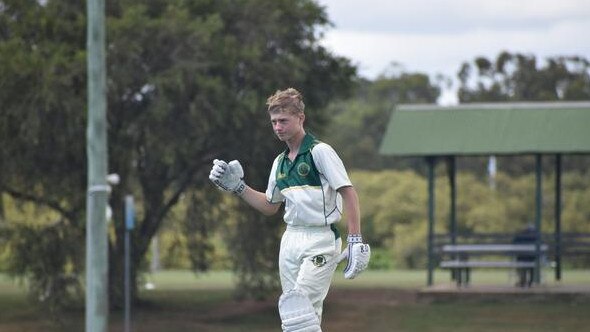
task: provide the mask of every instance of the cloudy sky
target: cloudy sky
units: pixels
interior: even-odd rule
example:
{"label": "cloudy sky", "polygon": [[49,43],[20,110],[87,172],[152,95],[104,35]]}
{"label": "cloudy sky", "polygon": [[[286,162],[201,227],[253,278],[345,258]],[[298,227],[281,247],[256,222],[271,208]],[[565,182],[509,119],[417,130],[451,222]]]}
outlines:
{"label": "cloudy sky", "polygon": [[[335,26],[326,31],[322,44],[337,54],[348,57],[358,66],[361,76],[372,79],[391,68],[392,63],[399,63],[405,71],[426,73],[432,75],[443,74],[454,78],[463,61],[472,61],[476,56],[484,56],[493,61],[502,50],[534,55],[540,60],[547,57],[565,55],[579,55],[590,59],[590,0],[415,0],[405,1],[383,0],[319,0],[320,5],[325,6],[329,17]],[[452,89],[445,92],[439,103],[450,104],[456,103]]]}

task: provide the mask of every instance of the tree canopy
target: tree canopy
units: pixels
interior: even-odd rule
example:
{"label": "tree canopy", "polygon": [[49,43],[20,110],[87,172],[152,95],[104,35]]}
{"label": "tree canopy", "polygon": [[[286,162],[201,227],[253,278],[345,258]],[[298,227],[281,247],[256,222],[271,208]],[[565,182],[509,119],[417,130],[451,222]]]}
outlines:
{"label": "tree canopy", "polygon": [[[400,160],[381,156],[378,151],[380,144],[388,123],[391,112],[397,104],[435,103],[439,96],[441,89],[440,82],[433,82],[425,73],[411,73],[402,71],[398,73],[383,74],[373,81],[358,78],[354,96],[338,99],[330,105],[329,110],[332,115],[332,119],[327,125],[325,136],[326,141],[334,146],[346,164],[348,168],[355,169],[376,170],[398,166]],[[402,164],[411,164],[413,161],[406,161]]]}
{"label": "tree canopy", "polygon": [[[113,189],[110,201],[114,214],[110,239],[110,280],[121,280],[123,244],[123,196],[129,194],[137,195],[139,221],[133,235],[134,266],[139,266],[154,236],[170,210],[189,189],[210,190],[207,175],[213,158],[240,159],[246,170],[248,181],[255,186],[263,184],[273,157],[279,146],[272,136],[264,106],[265,98],[276,90],[292,86],[302,91],[306,98],[312,126],[319,128],[326,118],[323,109],[333,97],[348,93],[355,70],[347,59],[333,55],[318,44],[319,28],[329,23],[324,10],[313,1],[259,0],[224,1],[198,0],[193,1],[173,0],[135,1],[107,1],[108,124],[109,170],[120,175],[123,182]],[[69,230],[58,240],[83,247],[86,171],[85,142],[86,96],[85,6],[82,1],[1,1],[0,6],[0,97],[2,108],[0,139],[2,143],[0,191],[20,200],[34,202],[59,213],[60,222],[47,225]],[[234,239],[236,269],[244,275],[243,286],[260,288],[261,281],[275,271],[265,265],[273,253],[272,248],[277,240],[277,227],[245,211]],[[242,252],[248,232],[268,239],[264,248]],[[72,258],[55,264],[79,266],[81,250],[66,253]],[[120,283],[111,282],[111,300],[116,302],[121,293]],[[189,222],[207,223],[205,213]]]}
{"label": "tree canopy", "polygon": [[484,57],[476,57],[472,63],[464,62],[457,75],[460,82],[460,88],[458,94],[460,102],[527,101],[585,100],[590,100],[590,60],[580,56],[556,56],[540,61],[533,55],[517,53],[510,53],[505,51],[498,54],[495,60],[490,60]]}

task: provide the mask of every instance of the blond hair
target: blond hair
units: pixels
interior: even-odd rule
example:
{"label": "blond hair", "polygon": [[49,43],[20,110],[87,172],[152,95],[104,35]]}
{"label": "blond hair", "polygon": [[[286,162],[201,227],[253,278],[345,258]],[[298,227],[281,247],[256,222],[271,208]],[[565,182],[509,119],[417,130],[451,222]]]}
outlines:
{"label": "blond hair", "polygon": [[270,113],[277,113],[288,112],[292,114],[296,114],[303,113],[305,107],[302,94],[294,88],[289,88],[285,90],[278,90],[271,96],[267,99],[268,111]]}

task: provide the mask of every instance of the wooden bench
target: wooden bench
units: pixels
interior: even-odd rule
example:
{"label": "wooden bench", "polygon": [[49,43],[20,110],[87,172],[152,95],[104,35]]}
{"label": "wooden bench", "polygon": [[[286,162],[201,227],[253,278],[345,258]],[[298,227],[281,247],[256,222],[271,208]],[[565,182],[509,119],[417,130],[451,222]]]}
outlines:
{"label": "wooden bench", "polygon": [[[536,244],[457,244],[455,245],[443,245],[441,251],[444,255],[453,257],[450,260],[441,260],[440,267],[446,269],[450,269],[456,281],[458,286],[464,286],[469,284],[470,280],[470,270],[473,268],[491,268],[526,269],[533,269],[537,266],[534,261],[519,261],[515,258],[522,255],[535,257],[536,253]],[[509,260],[469,260],[473,256],[508,256]],[[549,246],[544,244],[539,247],[543,260]]]}

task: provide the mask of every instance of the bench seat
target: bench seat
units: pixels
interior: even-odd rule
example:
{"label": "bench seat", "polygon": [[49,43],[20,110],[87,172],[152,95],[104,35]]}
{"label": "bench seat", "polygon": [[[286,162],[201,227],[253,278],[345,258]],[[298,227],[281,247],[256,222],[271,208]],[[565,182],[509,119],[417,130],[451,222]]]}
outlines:
{"label": "bench seat", "polygon": [[451,261],[443,261],[439,264],[441,268],[451,269],[472,268],[535,268],[535,262],[504,261],[469,261],[453,260]]}

